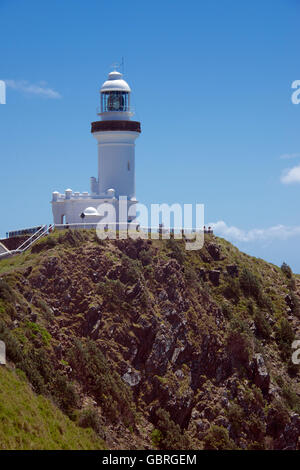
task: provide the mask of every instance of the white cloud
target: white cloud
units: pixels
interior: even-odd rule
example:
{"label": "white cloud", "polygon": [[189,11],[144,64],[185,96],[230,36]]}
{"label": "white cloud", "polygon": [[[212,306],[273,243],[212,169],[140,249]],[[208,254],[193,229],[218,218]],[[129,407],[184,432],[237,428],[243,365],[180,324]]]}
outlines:
{"label": "white cloud", "polygon": [[46,82],[41,82],[37,84],[30,84],[29,82],[22,80],[23,81],[9,80],[5,80],[6,85],[11,88],[25,93],[37,95],[52,99],[57,99],[61,98],[60,93],[48,87]]}
{"label": "white cloud", "polygon": [[290,154],[283,154],[278,158],[283,159],[289,159],[300,158],[300,153],[292,153]]}
{"label": "white cloud", "polygon": [[300,226],[296,226],[292,227],[288,226],[280,225],[275,226],[264,229],[255,228],[247,231],[233,226],[229,226],[223,221],[219,221],[217,222],[208,224],[213,228],[215,234],[233,241],[248,242],[252,242],[260,240],[264,241],[277,240],[286,240],[295,237],[300,237]]}
{"label": "white cloud", "polygon": [[287,169],[283,170],[283,172],[281,178],[281,182],[284,184],[300,183],[300,165]]}

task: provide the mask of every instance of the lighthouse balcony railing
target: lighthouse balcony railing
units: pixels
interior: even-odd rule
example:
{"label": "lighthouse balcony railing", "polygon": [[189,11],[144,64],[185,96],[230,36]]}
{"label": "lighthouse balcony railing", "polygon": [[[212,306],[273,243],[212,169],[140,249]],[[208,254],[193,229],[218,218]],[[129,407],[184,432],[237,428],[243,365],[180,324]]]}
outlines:
{"label": "lighthouse balcony railing", "polygon": [[135,108],[130,105],[131,106],[123,106],[123,107],[119,109],[115,109],[111,106],[106,107],[108,108],[102,109],[99,105],[96,109],[96,111],[97,115],[101,115],[107,113],[107,112],[122,113],[127,113],[131,115],[131,116],[135,114]]}
{"label": "lighthouse balcony railing", "polygon": [[126,230],[132,228],[132,231],[142,232],[150,234],[153,233],[167,234],[170,233],[171,235],[182,234],[180,235],[201,233],[208,234],[213,234],[213,228],[209,226],[210,227],[196,228],[191,228],[155,226],[140,226],[139,224],[132,221],[126,222],[107,223],[107,222],[91,222],[56,224],[55,223],[54,228],[59,230],[70,229],[76,230],[77,229],[103,229],[108,230],[122,227]]}

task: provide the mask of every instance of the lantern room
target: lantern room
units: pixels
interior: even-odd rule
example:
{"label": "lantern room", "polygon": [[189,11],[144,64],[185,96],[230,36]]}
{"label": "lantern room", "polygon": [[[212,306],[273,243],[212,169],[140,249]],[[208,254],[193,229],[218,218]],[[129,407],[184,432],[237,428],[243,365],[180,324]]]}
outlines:
{"label": "lantern room", "polygon": [[104,83],[101,88],[100,92],[101,98],[101,112],[99,113],[102,117],[102,120],[113,119],[125,120],[129,119],[131,115],[130,108],[130,96],[131,90],[129,86],[126,81],[121,77],[123,77],[121,73],[115,70],[108,74],[108,79]]}

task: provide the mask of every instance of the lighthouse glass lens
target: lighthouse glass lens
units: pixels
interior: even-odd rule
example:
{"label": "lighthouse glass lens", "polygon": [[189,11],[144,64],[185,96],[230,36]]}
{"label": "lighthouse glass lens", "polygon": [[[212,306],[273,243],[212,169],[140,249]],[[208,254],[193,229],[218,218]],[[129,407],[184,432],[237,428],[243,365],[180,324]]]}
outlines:
{"label": "lighthouse glass lens", "polygon": [[113,91],[109,92],[103,92],[102,95],[102,99],[101,103],[102,107],[102,112],[120,111],[124,112],[129,110],[128,107],[128,93],[126,92],[116,91]]}

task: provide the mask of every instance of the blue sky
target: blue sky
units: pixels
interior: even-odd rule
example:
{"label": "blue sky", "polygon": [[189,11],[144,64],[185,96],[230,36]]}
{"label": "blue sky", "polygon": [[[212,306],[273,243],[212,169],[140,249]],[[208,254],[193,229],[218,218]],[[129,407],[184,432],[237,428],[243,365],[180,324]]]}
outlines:
{"label": "blue sky", "polygon": [[50,198],[53,190],[63,191],[68,187],[80,191],[89,190],[89,177],[97,174],[97,145],[90,133],[90,122],[97,119],[96,108],[99,104],[99,88],[106,77],[112,63],[125,58],[125,76],[132,88],[136,118],[141,121],[143,131],[136,148],[136,168],[137,198],[144,203],[205,203],[205,222],[216,222],[216,232],[235,243],[242,250],[280,265],[284,260],[300,273],[300,230],[299,207],[300,181],[300,105],[291,104],[292,82],[300,78],[299,55],[300,0],[254,0],[250,2],[235,0],[138,1],[66,0],[0,0],[0,33],[1,45],[0,80],[7,81],[7,105],[0,105],[0,203],[1,209],[0,236],[9,230],[51,222]]}

